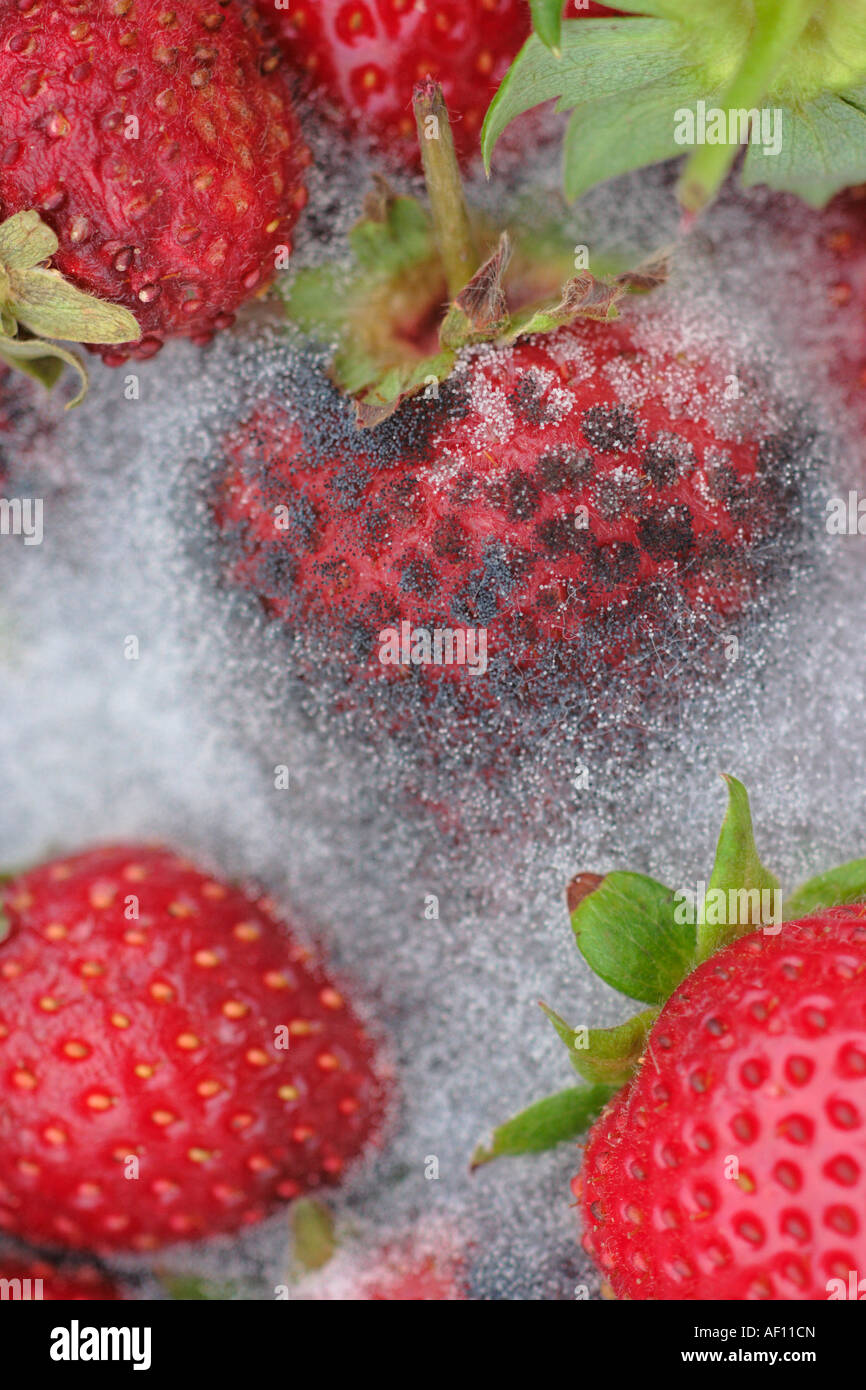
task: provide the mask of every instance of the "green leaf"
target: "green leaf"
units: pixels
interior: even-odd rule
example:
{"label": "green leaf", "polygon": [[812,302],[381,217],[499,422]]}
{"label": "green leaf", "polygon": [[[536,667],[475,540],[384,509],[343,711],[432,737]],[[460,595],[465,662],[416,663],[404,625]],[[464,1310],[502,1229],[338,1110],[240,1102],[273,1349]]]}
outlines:
{"label": "green leaf", "polygon": [[[725,776],[729,800],[718,843],[715,861],[698,926],[696,959],[700,963],[722,947],[772,920],[772,910],[779,887],[778,881],[765,867],[761,861],[755,844],[748,795],[743,784],[733,777]],[[722,922],[708,921],[712,892],[723,894],[725,903]],[[763,895],[770,892],[770,914],[765,909]]]}
{"label": "green leaf", "polygon": [[618,93],[576,106],[570,119],[564,143],[564,189],[568,200],[575,200],[597,184],[628,172],[682,155],[683,149],[675,141],[673,111],[692,105],[701,93],[692,74],[679,82],[669,77],[634,89],[625,103]]}
{"label": "green leaf", "polygon": [[533,27],[540,40],[559,58],[560,52],[563,4],[562,0],[530,0]]}
{"label": "green leaf", "polygon": [[333,1214],[325,1204],[311,1199],[301,1199],[294,1203],[291,1212],[291,1222],[293,1234],[293,1249],[294,1261],[305,1273],[323,1268],[332,1259],[337,1247]]}
{"label": "green leaf", "polygon": [[367,202],[367,215],[355,224],[349,235],[349,241],[359,267],[380,272],[384,275],[393,275],[413,266],[434,252],[432,225],[428,214],[416,199],[405,197],[395,197],[381,185]]}
{"label": "green leaf", "polygon": [[10,291],[7,304],[17,320],[36,336],[60,339],[83,343],[125,343],[139,340],[141,333],[135,317],[122,306],[100,300],[79,290],[54,270],[36,269],[10,271]]}
{"label": "green leaf", "polygon": [[86,395],[89,380],[87,370],[78,355],[56,344],[39,339],[25,339],[0,337],[0,360],[34,378],[50,389],[57,381],[64,365],[72,367],[80,377],[81,387],[76,396],[67,403],[66,408],[70,409],[80,404]]}
{"label": "green leaf", "polygon": [[[677,112],[700,99],[724,111],[785,110],[782,154],[767,157],[750,143],[744,179],[794,191],[817,206],[845,184],[863,179],[863,142],[856,118],[842,106],[859,107],[866,76],[866,11],[861,0],[647,0],[644,4],[630,2],[622,7],[645,18],[571,19],[561,25],[561,59],[550,53],[550,27],[530,37],[506,76],[487,113],[481,138],[487,172],[495,146],[506,126],[525,110],[556,97],[559,110],[575,110],[566,139],[566,190],[571,198],[616,174],[683,153],[673,138]],[[740,153],[740,144],[702,142],[693,145],[678,187],[680,202],[691,213],[700,210],[718,189]]]}
{"label": "green leaf", "polygon": [[778,190],[794,192],[813,207],[821,207],[841,189],[866,180],[866,88],[862,87],[839,95],[825,95],[799,109],[781,108],[781,149],[778,155],[764,155],[759,145],[749,145],[742,172],[744,186],[765,185]]}
{"label": "green leaf", "polygon": [[866,902],[866,859],[857,859],[840,865],[812,878],[800,886],[785,899],[784,917],[785,921],[792,921],[817,911],[848,904]]}
{"label": "green leaf", "polygon": [[647,1010],[614,1028],[604,1029],[571,1028],[564,1019],[542,1002],[540,1006],[550,1021],[568,1050],[571,1062],[577,1072],[587,1081],[618,1087],[625,1085],[631,1078],[643,1053],[648,1034],[658,1016],[658,1009]]}
{"label": "green leaf", "polygon": [[58,249],[59,243],[55,234],[42,220],[36,210],[26,210],[13,215],[0,224],[0,260],[7,270],[25,270],[34,268],[52,257]]}
{"label": "green leaf", "polygon": [[496,1158],[545,1151],[564,1141],[575,1139],[587,1130],[618,1088],[604,1085],[586,1085],[568,1089],[538,1101],[496,1129],[488,1145],[480,1145],[473,1155],[471,1167],[476,1168]]}
{"label": "green leaf", "polygon": [[693,964],[695,941],[695,926],[674,921],[674,893],[662,884],[642,875],[618,871],[605,876],[600,886],[581,901],[570,918],[578,946],[590,966],[604,981],[630,998],[654,1005],[661,1005],[678,986]]}
{"label": "green leaf", "polygon": [[[482,132],[482,149],[488,174],[494,148],[507,126],[518,116],[544,102],[559,97],[558,110],[564,111],[600,98],[617,98],[626,105],[632,91],[673,78],[683,61],[674,44],[678,29],[667,21],[655,19],[603,20],[566,20],[562,27],[562,58],[555,59],[537,36],[531,36],[511,67],[486,114]],[[668,113],[673,131],[673,110]]]}

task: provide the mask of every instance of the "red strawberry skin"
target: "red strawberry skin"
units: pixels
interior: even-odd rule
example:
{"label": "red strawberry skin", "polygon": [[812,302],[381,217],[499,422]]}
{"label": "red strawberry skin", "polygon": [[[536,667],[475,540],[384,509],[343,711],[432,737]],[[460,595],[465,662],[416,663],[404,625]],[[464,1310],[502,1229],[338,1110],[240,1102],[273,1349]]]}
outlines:
{"label": "red strawberry skin", "polygon": [[[0,949],[0,1228],[36,1244],[148,1251],[170,1242],[234,1231],[261,1219],[281,1201],[339,1179],[347,1163],[380,1133],[385,1094],[374,1070],[374,1044],[324,971],[276,923],[270,905],[208,876],[168,850],[126,845],[93,850],[39,867],[4,886],[3,894],[10,930]],[[131,1156],[138,1159],[138,1177],[125,1176]]]}
{"label": "red strawberry skin", "polygon": [[428,75],[440,82],[454,125],[455,147],[464,158],[477,152],[481,127],[486,110],[507,70],[531,31],[530,12],[525,0],[439,0],[434,4],[403,0],[299,0],[275,14],[271,0],[257,0],[261,11],[275,20],[291,63],[308,75],[308,83],[351,131],[359,130],[372,137],[400,161],[413,166],[419,163],[417,136],[412,110],[413,87]]}
{"label": "red strawberry skin", "polygon": [[396,1267],[389,1267],[386,1262],[379,1271],[373,1271],[361,1281],[358,1296],[362,1301],[461,1301],[466,1299],[465,1286],[456,1267],[446,1262],[438,1261],[431,1255],[399,1262]]}
{"label": "red strawberry skin", "polygon": [[[0,1281],[21,1281],[22,1296],[28,1288],[24,1281],[30,1280],[30,1301],[43,1301],[120,1301],[123,1297],[119,1290],[90,1267],[73,1268],[60,1270],[44,1261],[0,1262]],[[37,1297],[38,1291],[37,1280],[41,1282],[41,1295]]]}
{"label": "red strawberry skin", "polygon": [[231,323],[236,309],[273,279],[276,247],[291,245],[291,232],[306,198],[302,174],[309,161],[278,61],[250,5],[237,0],[196,0],[170,7],[157,0],[78,0],[74,3],[24,1],[0,9],[0,206],[5,216],[33,207],[54,228],[61,245],[53,264],[83,290],[125,306],[137,317],[143,335],[136,347],[105,349],[108,363],[152,356],[169,336],[184,336],[202,344]]}
{"label": "red strawberry skin", "polygon": [[842,908],[784,926],[779,936],[749,935],[716,954],[698,968],[671,997],[652,1030],[639,1072],[598,1121],[588,1140],[582,1173],[573,1184],[584,1219],[584,1243],[619,1298],[689,1300],[826,1300],[828,1280],[866,1272],[866,908]]}
{"label": "red strawberry skin", "polygon": [[[225,439],[215,506],[232,575],[295,633],[315,631],[369,674],[398,678],[408,669],[379,664],[379,633],[406,620],[414,626],[485,628],[490,658],[521,669],[585,675],[596,651],[609,664],[618,664],[654,623],[681,609],[722,619],[741,613],[763,577],[761,543],[787,525],[798,464],[795,442],[773,428],[773,412],[754,384],[749,419],[725,399],[725,377],[713,366],[696,360],[686,363],[646,324],[638,336],[626,320],[611,324],[585,323],[476,357],[441,389],[439,402],[412,402],[357,444],[311,409],[314,425],[269,406]],[[275,507],[287,509],[286,525],[274,526]],[[438,668],[471,684],[462,667]]]}

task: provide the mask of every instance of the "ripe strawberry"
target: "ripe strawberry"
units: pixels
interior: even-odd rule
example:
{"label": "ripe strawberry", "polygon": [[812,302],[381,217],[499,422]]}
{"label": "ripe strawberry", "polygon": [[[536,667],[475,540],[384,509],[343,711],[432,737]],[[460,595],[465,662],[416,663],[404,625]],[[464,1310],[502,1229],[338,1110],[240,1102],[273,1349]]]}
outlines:
{"label": "ripe strawberry", "polygon": [[381,1130],[384,1088],[374,1072],[374,1045],[362,1024],[320,966],[276,924],[271,904],[215,880],[168,850],[131,845],[94,849],[14,877],[1,891],[10,932],[0,946],[0,1228],[32,1242],[98,1249],[149,1250],[173,1241],[236,1230],[262,1219],[278,1202],[339,1179],[344,1169]]}
{"label": "ripe strawberry", "polygon": [[0,1260],[0,1291],[7,1287],[4,1281],[10,1281],[8,1293],[0,1293],[0,1301],[13,1298],[28,1301],[119,1301],[124,1296],[93,1267],[83,1266],[58,1269],[47,1262],[34,1260],[20,1261]]}
{"label": "ripe strawberry", "polygon": [[[320,390],[301,420],[292,405],[272,402],[244,420],[224,441],[215,507],[232,575],[297,635],[324,642],[350,672],[391,680],[416,674],[459,678],[466,689],[481,687],[465,667],[380,664],[380,633],[391,628],[486,629],[490,665],[506,689],[517,680],[541,698],[601,667],[644,657],[660,634],[688,620],[713,638],[719,622],[741,613],[771,569],[772,538],[794,526],[795,497],[807,450],[807,435],[788,428],[761,383],[741,378],[741,398],[729,401],[725,367],[679,349],[667,327],[648,316],[612,324],[578,323],[505,349],[485,349],[462,361],[436,402],[410,402],[371,434],[358,437]],[[275,525],[275,508],[285,508],[283,525]]]}
{"label": "ripe strawberry", "polygon": [[729,777],[729,804],[711,877],[692,895],[629,872],[580,877],[570,896],[573,930],[586,960],[608,983],[651,1007],[615,1029],[575,1029],[545,1008],[585,1084],[543,1100],[497,1129],[491,1146],[477,1151],[475,1162],[546,1147],[580,1133],[601,1112],[587,1144],[582,1171],[572,1184],[584,1221],[584,1245],[619,1298],[676,1300],[811,1299],[849,1296],[851,1272],[866,1269],[866,1230],[863,1223],[866,1136],[866,859],[824,873],[782,899],[778,883],[757,856],[746,789]]}
{"label": "ripe strawberry", "polygon": [[231,324],[235,310],[270,281],[275,271],[275,248],[290,245],[290,234],[304,201],[303,170],[309,159],[275,55],[249,4],[236,0],[199,0],[167,9],[161,0],[81,0],[66,4],[22,0],[0,12],[0,81],[6,94],[0,113],[0,203],[6,215],[35,208],[60,238],[54,266],[78,288],[132,310],[142,331],[140,341],[104,348],[108,364],[152,356],[169,336],[185,336],[200,344]]}
{"label": "ripe strawberry", "polygon": [[826,1299],[829,1281],[866,1268],[866,910],[851,906],[787,924],[778,936],[751,934],[709,958],[674,992],[648,1036],[646,1053],[635,1077],[593,1129],[575,1190],[585,1223],[584,1247],[595,1258],[617,1296],[634,1299]]}
{"label": "ripe strawberry", "polygon": [[429,75],[441,82],[449,105],[458,122],[455,141],[462,158],[477,152],[482,119],[497,87],[530,32],[530,12],[525,0],[479,0],[471,6],[451,0],[350,0],[302,0],[274,13],[273,0],[257,0],[260,11],[275,20],[290,61],[307,75],[307,85],[316,94],[320,107],[333,109],[345,128],[371,136],[399,161],[417,166],[418,156],[411,105],[413,85]]}

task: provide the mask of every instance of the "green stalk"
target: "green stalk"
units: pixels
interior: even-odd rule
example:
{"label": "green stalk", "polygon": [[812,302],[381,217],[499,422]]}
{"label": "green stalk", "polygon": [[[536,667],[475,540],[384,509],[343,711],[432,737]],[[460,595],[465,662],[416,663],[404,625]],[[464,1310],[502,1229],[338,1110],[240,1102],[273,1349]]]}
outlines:
{"label": "green stalk", "polygon": [[[725,111],[757,108],[771,89],[773,79],[790,51],[797,44],[810,20],[821,7],[819,0],[756,0],[755,30],[742,64],[728,89],[717,105]],[[721,186],[733,162],[734,152],[729,144],[706,145],[698,147],[688,161],[678,185],[678,200],[687,212],[699,212]]]}
{"label": "green stalk", "polygon": [[462,181],[456,156],[448,113],[441,87],[429,79],[416,87],[413,102],[426,182],[431,208],[436,239],[451,299],[455,299],[472,278],[480,264],[466,205]]}

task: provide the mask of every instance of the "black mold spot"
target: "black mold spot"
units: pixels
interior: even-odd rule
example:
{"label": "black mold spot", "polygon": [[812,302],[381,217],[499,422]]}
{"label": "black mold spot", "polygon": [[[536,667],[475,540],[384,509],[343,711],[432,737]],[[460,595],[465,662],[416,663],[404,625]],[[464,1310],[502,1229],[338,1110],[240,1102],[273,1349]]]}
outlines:
{"label": "black mold spot", "polygon": [[603,453],[628,450],[634,443],[637,436],[638,426],[637,421],[633,414],[622,405],[601,405],[590,407],[583,415],[581,421],[581,429],[585,439],[594,448]]}

